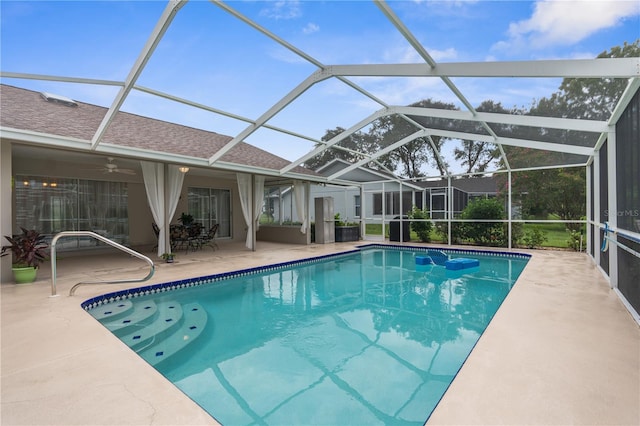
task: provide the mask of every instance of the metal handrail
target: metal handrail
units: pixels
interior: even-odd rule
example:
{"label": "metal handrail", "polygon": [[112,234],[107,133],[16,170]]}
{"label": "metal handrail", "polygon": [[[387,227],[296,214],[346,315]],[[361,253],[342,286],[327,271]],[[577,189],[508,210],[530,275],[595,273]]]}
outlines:
{"label": "metal handrail", "polygon": [[143,282],[149,280],[154,274],[155,270],[155,266],[153,262],[150,258],[105,237],[99,234],[89,231],[63,231],[55,235],[51,242],[51,271],[52,275],[51,290],[51,297],[57,296],[56,291],[56,243],[61,238],[71,236],[87,236],[92,237],[147,262],[150,267],[150,271],[147,276],[141,279],[102,281],[86,281],[75,284],[70,290],[69,295],[72,296],[78,286],[86,284],[111,284],[124,283]]}

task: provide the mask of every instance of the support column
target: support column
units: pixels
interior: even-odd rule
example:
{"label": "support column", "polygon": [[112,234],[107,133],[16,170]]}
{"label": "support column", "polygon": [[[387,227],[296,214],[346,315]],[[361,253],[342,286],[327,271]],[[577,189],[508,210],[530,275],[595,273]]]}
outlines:
{"label": "support column", "polygon": [[[13,227],[12,222],[14,206],[13,201],[12,168],[12,146],[10,142],[2,141],[0,147],[0,238],[3,240],[0,246],[10,244],[4,239],[4,235],[13,235]],[[13,282],[12,263],[12,257],[9,255],[0,258],[0,282],[5,283]]]}
{"label": "support column", "polygon": [[365,196],[364,185],[361,184],[359,188],[360,190],[360,234],[362,239],[366,238],[365,237],[366,227],[365,218],[365,216],[366,218],[364,204],[365,206]]}
{"label": "support column", "polygon": [[[613,229],[617,229],[617,179],[616,140],[615,127],[610,126],[614,128],[608,132],[607,148],[608,198],[608,214],[606,219]],[[618,260],[617,262],[618,246],[615,244],[609,244],[609,275],[611,288],[618,288]],[[617,236],[611,234],[609,237],[617,240]]]}
{"label": "support column", "polygon": [[452,198],[451,176],[447,176],[447,187],[446,198],[447,196],[446,205],[447,210],[446,215],[448,227],[448,245],[452,245],[452,220],[451,222],[452,216],[452,211],[453,209]]}
{"label": "support column", "polygon": [[591,242],[593,237],[592,232],[592,227],[591,223],[593,220],[591,213],[593,191],[593,187],[591,183],[592,169],[594,165],[592,161],[591,165],[586,167],[586,215],[587,219],[586,228],[586,252],[593,256],[595,254],[590,252],[591,246],[592,248]]}
{"label": "support column", "polygon": [[399,183],[399,208],[400,214],[399,225],[399,239],[401,243],[405,242],[403,237],[404,231],[403,233],[404,227],[404,220],[403,199],[403,185],[401,180]]}
{"label": "support column", "polygon": [[168,200],[170,196],[169,194],[168,169],[168,164],[164,163],[163,166],[163,174],[162,178],[163,192],[162,208],[164,213],[164,233],[158,237],[164,240],[165,253],[171,252],[170,231],[170,224],[171,220],[170,216]]}
{"label": "support column", "polygon": [[600,227],[601,220],[600,189],[601,184],[600,171],[600,165],[599,150],[594,157],[593,163],[594,185],[593,191],[594,209],[594,217],[593,219],[595,224],[593,237],[594,241],[594,260],[597,266],[601,266],[600,252],[601,248]]}
{"label": "support column", "polygon": [[507,211],[508,217],[508,248],[511,249],[512,247],[512,173],[510,169],[508,172],[508,207]]}
{"label": "support column", "polygon": [[251,219],[253,222],[253,226],[251,226],[252,233],[251,240],[251,250],[256,252],[256,229],[259,218],[257,220],[254,216],[255,208],[255,200],[256,196],[255,191],[255,174],[252,173],[250,183],[251,181],[251,186],[250,209]]}
{"label": "support column", "polygon": [[307,222],[306,231],[306,243],[307,245],[311,244],[311,216],[310,199],[311,195],[310,190],[310,182],[304,182],[305,188],[305,195],[306,217],[306,224]]}

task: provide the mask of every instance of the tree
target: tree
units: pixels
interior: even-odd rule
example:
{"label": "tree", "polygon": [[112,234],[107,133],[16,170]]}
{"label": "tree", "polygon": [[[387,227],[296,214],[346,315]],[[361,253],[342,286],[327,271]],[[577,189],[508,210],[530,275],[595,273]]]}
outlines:
{"label": "tree", "polygon": [[[423,166],[429,164],[438,169],[441,175],[446,175],[448,166],[441,158],[441,150],[445,139],[438,136],[432,136],[428,138],[424,137],[415,139],[403,145],[384,157],[383,161],[392,170],[402,169],[401,175],[410,178],[425,176]],[[419,130],[419,128],[403,117],[395,115],[378,119],[372,128],[371,133],[378,143],[381,149]],[[454,129],[458,121],[431,117],[415,116],[410,116],[409,119],[414,121],[423,127],[450,130]],[[412,107],[433,108],[453,110],[458,109],[452,104],[426,99],[410,105]]]}
{"label": "tree", "polygon": [[[521,172],[512,174],[512,189],[514,194],[526,194],[522,201],[523,214],[545,217],[550,213],[558,215],[562,220],[578,220],[585,215],[586,203],[586,173],[584,167],[577,167]],[[627,85],[627,79],[586,79],[564,78],[558,90],[548,98],[543,98],[534,103],[527,114],[538,116],[607,120]],[[511,168],[575,163],[575,154],[555,153],[525,148],[504,146]],[[553,142],[589,146],[594,144],[593,136],[586,133],[559,129],[546,129],[530,127],[519,132],[518,137]],[[640,57],[640,39],[631,44],[625,43],[599,55],[598,58],[615,57]],[[506,189],[506,175],[498,177],[503,182],[500,186]],[[577,229],[578,224],[569,224],[568,229]]]}
{"label": "tree", "polygon": [[[461,146],[454,149],[454,158],[460,162],[460,164],[466,167],[465,173],[480,172],[485,172],[490,164],[500,157],[500,152],[496,145],[488,142],[465,140],[461,140]],[[485,100],[477,109],[477,111],[483,112],[510,113],[501,104],[490,100]],[[472,123],[469,129],[460,129],[480,134],[487,133],[480,123]],[[495,132],[498,127],[505,127],[492,123],[491,127]]]}
{"label": "tree", "polygon": [[[522,178],[515,181],[523,183],[514,183],[514,187],[522,189],[525,183],[527,187],[526,195],[522,200],[522,207],[524,212],[530,215],[546,218],[549,213],[556,214],[562,220],[579,220],[585,215],[586,203],[586,172],[584,167],[576,167],[527,171]],[[567,224],[567,229],[579,229],[580,224]]]}
{"label": "tree", "polygon": [[[611,114],[617,102],[627,85],[628,79],[616,79],[610,78],[590,79],[564,78],[559,88],[560,92],[556,94],[566,113],[565,117],[601,120],[607,120]],[[640,39],[630,44],[626,42],[621,46],[613,47],[609,52],[605,51],[598,55],[598,58],[617,58],[640,57]]]}
{"label": "tree", "polygon": [[[306,167],[315,170],[337,158],[350,162],[360,161],[364,156],[378,150],[372,146],[370,137],[367,133],[355,132],[336,144],[349,150],[345,150],[331,147],[323,151],[318,155],[308,160],[304,163]],[[346,129],[339,127],[334,128],[336,129],[328,130],[321,140],[326,142],[345,132]],[[352,151],[360,152],[365,155],[358,155]],[[324,145],[322,144],[316,144],[316,147]]]}

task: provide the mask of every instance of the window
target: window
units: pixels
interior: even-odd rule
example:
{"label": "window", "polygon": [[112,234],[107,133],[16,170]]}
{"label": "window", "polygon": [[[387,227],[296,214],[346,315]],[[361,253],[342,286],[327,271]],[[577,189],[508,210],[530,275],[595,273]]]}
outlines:
{"label": "window", "polygon": [[360,195],[355,195],[354,198],[354,215],[357,219],[358,218],[361,216],[361,199]]}
{"label": "window", "polygon": [[[385,215],[399,215],[401,210],[400,201],[400,191],[393,191],[391,192],[385,192]],[[402,196],[402,209],[405,213],[411,210],[412,206],[412,191],[403,191]],[[374,215],[382,215],[382,193],[373,193]]]}
{"label": "window", "polygon": [[[52,178],[20,175],[15,177],[16,217],[16,225],[30,229],[35,229],[44,234],[52,236],[60,231],[88,230],[98,233],[121,244],[129,243],[128,198],[127,183],[63,178]],[[63,249],[70,249],[82,246],[98,245],[97,241],[88,237],[74,239],[65,237],[57,247]]]}
{"label": "window", "polygon": [[376,215],[382,215],[382,194],[380,193],[374,193],[373,196],[373,214]]}
{"label": "window", "polygon": [[221,238],[227,238],[231,237],[231,197],[230,190],[223,189],[188,187],[188,212],[194,217],[194,221],[202,224],[205,229],[208,229],[215,224],[219,224],[217,236]]}
{"label": "window", "polygon": [[293,185],[284,185],[280,186],[265,186],[264,193],[264,200],[263,211],[260,218],[260,224],[279,225],[298,225],[302,224],[302,220],[298,216],[295,203]]}

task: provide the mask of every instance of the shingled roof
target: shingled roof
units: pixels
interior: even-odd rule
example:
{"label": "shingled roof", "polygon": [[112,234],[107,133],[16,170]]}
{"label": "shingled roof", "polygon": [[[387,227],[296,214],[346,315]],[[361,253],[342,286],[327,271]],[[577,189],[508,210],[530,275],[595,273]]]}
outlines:
{"label": "shingled roof", "polygon": [[[38,92],[2,84],[0,88],[0,125],[9,128],[90,141],[107,112],[107,108],[76,101],[77,106],[71,106],[61,103],[48,101]],[[233,138],[217,133],[119,111],[104,135],[103,142],[109,144],[206,159],[212,156]],[[247,143],[240,143],[220,158],[221,161],[241,165],[278,170],[288,165],[289,161]],[[292,172],[313,176],[319,176],[314,171],[298,166]]]}

